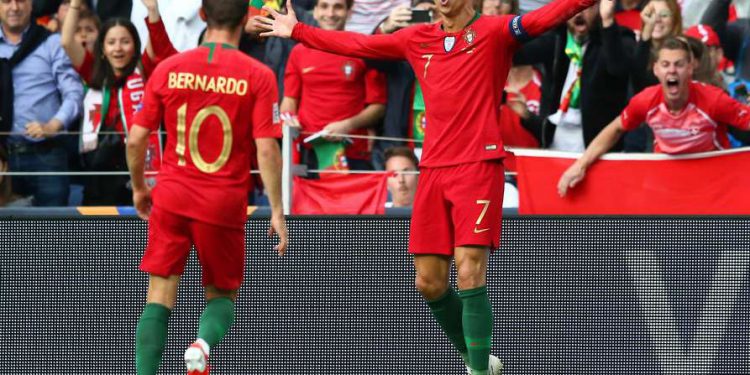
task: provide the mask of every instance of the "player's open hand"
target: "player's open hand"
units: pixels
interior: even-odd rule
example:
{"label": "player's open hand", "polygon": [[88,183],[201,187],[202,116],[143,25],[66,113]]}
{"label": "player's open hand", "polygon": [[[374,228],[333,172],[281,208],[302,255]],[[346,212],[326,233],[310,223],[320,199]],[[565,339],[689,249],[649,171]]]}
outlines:
{"label": "player's open hand", "polygon": [[133,190],[133,200],[134,206],[139,217],[144,220],[148,220],[149,218],[152,206],[151,188],[148,187],[144,189]]}
{"label": "player's open hand", "polygon": [[279,243],[275,246],[275,250],[278,252],[279,256],[284,256],[288,245],[288,237],[286,223],[283,214],[272,214],[271,221],[271,225],[268,231],[268,236],[272,238],[275,233],[279,236]]}
{"label": "player's open hand", "polygon": [[577,163],[575,163],[565,171],[561,177],[558,183],[558,192],[560,197],[564,197],[567,193],[568,189],[573,188],[577,185],[584,179],[586,170]]}
{"label": "player's open hand", "polygon": [[272,17],[262,17],[257,19],[260,29],[267,30],[259,35],[262,37],[275,37],[290,38],[293,30],[298,21],[294,9],[290,2],[287,2],[286,8],[287,10],[287,14],[283,14],[269,7],[265,6],[263,8]]}
{"label": "player's open hand", "polygon": [[352,129],[351,121],[347,120],[343,120],[341,121],[337,121],[330,123],[322,129],[327,133],[324,135],[324,139],[331,142],[338,142],[344,140],[344,135],[349,133]]}

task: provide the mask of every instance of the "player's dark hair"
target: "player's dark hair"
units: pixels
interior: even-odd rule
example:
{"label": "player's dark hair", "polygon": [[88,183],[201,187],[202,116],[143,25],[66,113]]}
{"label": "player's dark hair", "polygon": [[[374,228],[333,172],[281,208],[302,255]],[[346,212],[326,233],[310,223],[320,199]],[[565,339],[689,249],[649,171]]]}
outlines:
{"label": "player's dark hair", "polygon": [[[346,0],[346,4],[347,10],[350,10],[353,6],[354,0]],[[318,5],[318,0],[314,0],[313,3],[313,7],[317,7]]]}
{"label": "player's dark hair", "polygon": [[[94,64],[91,82],[87,82],[90,87],[97,90],[102,90],[105,85],[118,88],[122,86],[127,78],[134,72],[141,60],[141,42],[136,28],[130,20],[123,18],[111,18],[105,22],[102,26],[94,46],[93,53],[95,59]],[[104,55],[104,43],[107,33],[113,28],[119,26],[124,27],[130,34],[134,42],[135,52],[131,60],[124,69],[120,77],[115,76],[114,70],[108,60]]]}
{"label": "player's dark hair", "polygon": [[394,157],[403,157],[408,159],[414,164],[415,168],[418,168],[419,162],[412,149],[408,147],[402,146],[395,147],[391,147],[385,150],[384,155],[384,165],[390,159]]}
{"label": "player's dark hair", "polygon": [[244,17],[247,13],[248,4],[247,0],[202,0],[202,7],[206,15],[206,21],[209,28],[229,29],[232,30],[237,28],[241,23]]}

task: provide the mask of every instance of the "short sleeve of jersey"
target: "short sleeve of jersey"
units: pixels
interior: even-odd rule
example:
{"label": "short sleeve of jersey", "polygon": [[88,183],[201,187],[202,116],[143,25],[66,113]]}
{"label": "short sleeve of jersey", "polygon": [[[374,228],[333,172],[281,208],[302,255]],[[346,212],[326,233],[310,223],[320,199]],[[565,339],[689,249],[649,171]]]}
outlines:
{"label": "short sleeve of jersey", "polygon": [[166,82],[168,70],[164,69],[157,69],[147,83],[146,86],[141,110],[136,115],[134,124],[150,129],[152,131],[158,131],[163,116],[164,108],[161,91]]}
{"label": "short sleeve of jersey", "polygon": [[745,130],[750,130],[750,106],[744,105],[740,103],[728,95],[723,90],[717,89],[715,91],[716,102],[711,107],[713,110],[712,119],[719,123],[721,123],[736,127]]}
{"label": "short sleeve of jersey", "polygon": [[284,96],[296,99],[299,99],[301,95],[301,89],[302,85],[301,78],[301,72],[299,66],[299,59],[301,51],[301,45],[297,45],[291,51],[287,62],[284,79]]}
{"label": "short sleeve of jersey", "polygon": [[387,100],[386,89],[386,79],[384,74],[376,69],[368,68],[365,74],[365,88],[366,92],[365,101],[366,104],[386,104]]}
{"label": "short sleeve of jersey", "polygon": [[647,114],[649,110],[649,105],[652,101],[653,97],[653,89],[647,88],[632,98],[626,108],[622,112],[620,116],[623,128],[627,131],[633,130],[639,127],[646,119]]}
{"label": "short sleeve of jersey", "polygon": [[253,138],[281,138],[281,131],[280,116],[278,102],[278,90],[276,86],[276,81],[273,72],[264,66],[257,69],[257,74],[253,77],[254,83],[254,91],[255,99],[252,117],[253,125]]}

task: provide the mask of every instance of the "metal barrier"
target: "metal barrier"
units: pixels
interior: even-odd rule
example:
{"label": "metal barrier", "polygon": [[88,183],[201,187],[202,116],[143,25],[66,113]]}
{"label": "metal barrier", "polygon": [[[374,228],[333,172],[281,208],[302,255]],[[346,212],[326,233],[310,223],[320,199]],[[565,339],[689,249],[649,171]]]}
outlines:
{"label": "metal barrier", "polygon": [[[602,217],[598,218],[512,217],[504,221],[502,249],[491,257],[489,288],[495,316],[493,352],[504,360],[507,374],[747,374],[750,326],[750,218]],[[267,219],[253,216],[248,223],[246,281],[238,299],[236,323],[225,340],[212,351],[212,367],[219,374],[463,374],[461,363],[413,287],[413,269],[407,248],[408,218],[380,217],[294,217],[289,220],[291,246],[287,257],[279,258],[272,250],[273,242],[266,237]],[[0,218],[0,340],[3,344],[0,372],[11,374],[133,374],[134,329],[145,299],[146,276],[136,270],[146,239],[146,222],[126,217],[52,218]],[[170,319],[170,331],[161,374],[182,373],[181,354],[194,337],[203,305],[196,259],[191,258],[180,291],[178,304]]]}

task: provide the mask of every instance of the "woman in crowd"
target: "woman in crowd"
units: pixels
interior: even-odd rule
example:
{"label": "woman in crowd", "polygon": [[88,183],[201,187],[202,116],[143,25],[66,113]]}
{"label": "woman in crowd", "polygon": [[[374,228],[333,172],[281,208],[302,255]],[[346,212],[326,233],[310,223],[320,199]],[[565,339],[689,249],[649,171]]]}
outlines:
{"label": "woman in crowd", "polygon": [[[62,29],[62,45],[88,88],[84,101],[84,118],[81,131],[80,148],[85,169],[89,171],[127,171],[124,146],[124,140],[132,124],[132,117],[140,107],[146,80],[158,63],[177,52],[172,45],[160,17],[157,0],[142,0],[149,11],[147,21],[150,37],[145,53],[141,54],[140,40],[135,27],[129,19],[113,18],[104,23],[90,52],[76,36],[83,0],[72,0]],[[112,176],[97,176],[89,178],[85,184],[83,205],[112,205],[131,204],[131,194],[127,187],[128,177],[124,175]],[[158,170],[161,156],[160,137],[155,133],[151,139],[147,160],[147,168],[152,171]]]}
{"label": "woman in crowd", "polygon": [[642,23],[641,38],[637,45],[634,60],[635,65],[632,80],[635,93],[639,92],[645,88],[658,83],[657,79],[654,75],[651,68],[653,61],[653,51],[657,50],[663,41],[669,37],[676,37],[682,35],[682,19],[680,7],[676,0],[651,0],[644,8],[641,13]]}

